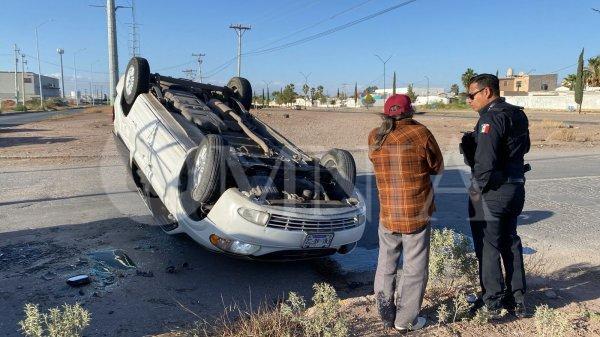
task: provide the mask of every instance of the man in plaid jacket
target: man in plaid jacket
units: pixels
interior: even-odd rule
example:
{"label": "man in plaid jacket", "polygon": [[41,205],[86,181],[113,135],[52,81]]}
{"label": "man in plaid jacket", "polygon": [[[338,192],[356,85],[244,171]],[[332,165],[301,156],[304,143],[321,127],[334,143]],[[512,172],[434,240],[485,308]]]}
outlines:
{"label": "man in plaid jacket", "polygon": [[[409,96],[397,94],[390,97],[384,104],[383,124],[369,133],[369,158],[373,164],[380,201],[379,254],[374,288],[380,315],[385,325],[400,330],[416,330],[422,328],[426,322],[424,318],[418,316],[427,284],[430,234],[430,218],[435,209],[434,196],[430,175],[439,174],[443,169],[443,158],[435,138],[426,127],[413,119],[413,110]],[[401,255],[403,257],[401,277],[397,278]]]}

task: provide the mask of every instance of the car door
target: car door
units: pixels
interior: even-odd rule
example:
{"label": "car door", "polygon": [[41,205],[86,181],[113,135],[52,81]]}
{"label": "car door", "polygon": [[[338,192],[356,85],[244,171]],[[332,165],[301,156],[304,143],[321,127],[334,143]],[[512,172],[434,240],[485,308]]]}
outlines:
{"label": "car door", "polygon": [[130,149],[135,162],[142,171],[148,180],[152,182],[152,175],[153,173],[151,160],[152,146],[152,141],[155,135],[158,123],[153,113],[137,100],[134,104],[126,118],[128,118],[130,126],[129,131],[130,132],[129,139],[131,143]]}

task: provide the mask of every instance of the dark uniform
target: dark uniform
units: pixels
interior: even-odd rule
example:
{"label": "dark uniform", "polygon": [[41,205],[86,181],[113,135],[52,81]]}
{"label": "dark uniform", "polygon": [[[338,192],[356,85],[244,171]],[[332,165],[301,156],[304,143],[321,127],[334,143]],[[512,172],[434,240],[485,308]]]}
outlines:
{"label": "dark uniform", "polygon": [[[498,309],[504,304],[510,305],[516,301],[522,304],[526,286],[521,241],[516,231],[518,215],[522,212],[525,196],[524,184],[526,167],[524,163],[524,155],[530,150],[530,141],[527,117],[521,108],[506,103],[503,98],[499,98],[479,111],[480,117],[473,132],[464,134],[461,147],[465,160],[472,170],[472,183],[470,190],[469,216],[476,254],[479,262],[479,275],[485,304],[492,309]],[[506,272],[506,276],[502,276],[501,258]]]}

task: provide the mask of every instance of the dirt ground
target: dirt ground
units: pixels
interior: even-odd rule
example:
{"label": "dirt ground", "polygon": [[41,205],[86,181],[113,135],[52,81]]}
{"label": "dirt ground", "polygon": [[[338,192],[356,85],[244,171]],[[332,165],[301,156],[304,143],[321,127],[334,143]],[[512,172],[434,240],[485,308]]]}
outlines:
{"label": "dirt ground", "polygon": [[[0,265],[4,271],[2,282],[7,288],[0,291],[0,298],[19,306],[22,300],[50,303],[69,299],[86,298],[112,318],[120,311],[128,310],[128,303],[120,303],[118,298],[111,298],[109,304],[101,304],[103,293],[91,292],[79,295],[63,287],[58,294],[49,295],[53,288],[43,282],[63,281],[49,269],[67,259],[73,263],[70,267],[77,269],[82,262],[74,258],[81,252],[110,243],[114,246],[130,244],[136,258],[141,258],[157,251],[173,260],[160,262],[158,268],[164,269],[169,263],[177,266],[179,273],[202,277],[205,267],[187,268],[180,253],[196,254],[194,243],[173,239],[158,232],[149,232],[147,227],[135,223],[135,233],[107,221],[89,222],[90,227],[79,226],[73,229],[66,226],[40,231],[31,231],[37,224],[32,224],[24,234],[12,233],[7,237],[10,243],[0,243],[3,253],[13,252],[16,259],[9,261],[10,255],[0,256]],[[103,163],[119,156],[111,139],[112,127],[110,108],[91,108],[80,114],[7,128],[0,129],[0,171],[53,169],[57,167],[86,167]],[[359,170],[368,171],[370,167],[366,155],[366,138],[369,131],[379,125],[380,119],[375,111],[270,110],[254,110],[255,115],[280,132],[301,148],[317,156],[334,147],[348,149],[356,156]],[[568,314],[575,329],[570,335],[581,336],[600,335],[600,329],[596,321],[587,321],[581,318],[584,309],[599,312],[598,288],[600,277],[598,266],[571,260],[561,252],[562,261],[556,261],[556,255],[547,262],[550,266],[531,283],[532,292],[531,305],[547,303]],[[531,123],[532,153],[544,153],[597,151],[600,144],[600,115],[567,115],[528,111]],[[344,306],[353,317],[352,330],[355,336],[376,336],[395,335],[389,331],[384,331],[379,322],[372,297],[368,294],[372,287],[368,282],[357,285],[348,280],[330,279],[324,278],[336,287],[344,299]],[[496,323],[480,326],[465,322],[455,323],[448,326],[430,326],[424,331],[412,335],[435,336],[523,336],[535,334],[533,319],[517,320],[506,319]],[[456,152],[462,131],[472,130],[477,114],[469,112],[429,112],[415,115],[416,119],[430,128],[444,152]],[[128,287],[124,296],[130,301],[145,296],[140,288],[154,286],[143,269],[141,274],[126,272],[118,278],[140,280]],[[85,190],[85,186],[75,187],[50,183],[51,191],[35,191],[59,199],[70,194],[73,188]],[[308,282],[291,277],[297,273],[294,268],[306,268],[302,265],[291,268],[279,267],[278,274],[292,288]],[[26,200],[33,187],[29,190],[2,189],[4,200]],[[163,287],[181,289],[182,298],[198,291],[182,283],[171,285],[172,279],[160,278]],[[27,287],[12,284],[18,277],[38,280],[30,284],[43,283],[35,292],[28,293]],[[163,318],[179,324],[178,318],[170,317],[148,318],[148,331],[160,331]],[[146,299],[147,305],[172,307],[171,311],[180,311],[178,305],[159,297]],[[127,329],[127,320],[121,320],[117,335],[140,335],[146,331]],[[223,279],[233,279],[247,268],[244,264],[235,262],[236,271],[226,275]],[[424,311],[431,322],[436,322],[434,309],[426,302]],[[9,232],[14,224],[7,222],[8,216],[0,214],[5,232]],[[65,219],[91,216],[73,209],[73,215],[65,214]],[[79,232],[86,239],[73,244],[71,231]],[[558,296],[550,298],[545,294],[547,289],[553,289]],[[43,244],[51,238],[56,239],[59,245]],[[127,242],[127,235],[133,235],[138,242]],[[261,265],[258,269],[262,274],[271,267]],[[210,266],[217,269],[221,260],[217,259]],[[103,335],[99,326],[91,335]],[[144,308],[131,309],[144,316]],[[216,302],[202,305],[217,307],[221,304]],[[32,264],[23,270],[18,267],[23,264]],[[25,203],[23,207],[35,205],[33,201]],[[129,222],[125,216],[119,222]],[[102,321],[110,325],[111,318]],[[23,254],[24,249],[34,255]],[[46,211],[52,212],[52,203]],[[149,264],[143,268],[154,268]],[[160,276],[155,272],[155,280]]]}

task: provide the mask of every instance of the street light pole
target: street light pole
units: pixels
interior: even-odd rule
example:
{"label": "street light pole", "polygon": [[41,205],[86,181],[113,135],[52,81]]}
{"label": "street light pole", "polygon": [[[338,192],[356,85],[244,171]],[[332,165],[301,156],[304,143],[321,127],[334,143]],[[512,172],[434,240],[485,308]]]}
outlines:
{"label": "street light pole", "polygon": [[65,94],[64,89],[65,91],[64,80],[63,61],[63,59],[64,49],[58,47],[57,52],[60,56],[60,60],[61,76],[61,96],[64,101],[65,98]]}
{"label": "street light pole", "polygon": [[383,73],[384,77],[383,80],[384,92],[383,97],[385,101],[386,98],[386,63],[390,60],[393,55],[391,55],[384,61],[379,55],[375,54],[375,55],[383,64]]}
{"label": "street light pole", "polygon": [[53,21],[51,18],[35,27],[36,49],[37,53],[38,73],[38,77],[40,96],[40,107],[43,111],[44,109],[44,105],[43,100],[44,100],[41,75],[41,66],[39,49],[38,28],[47,23]]}

